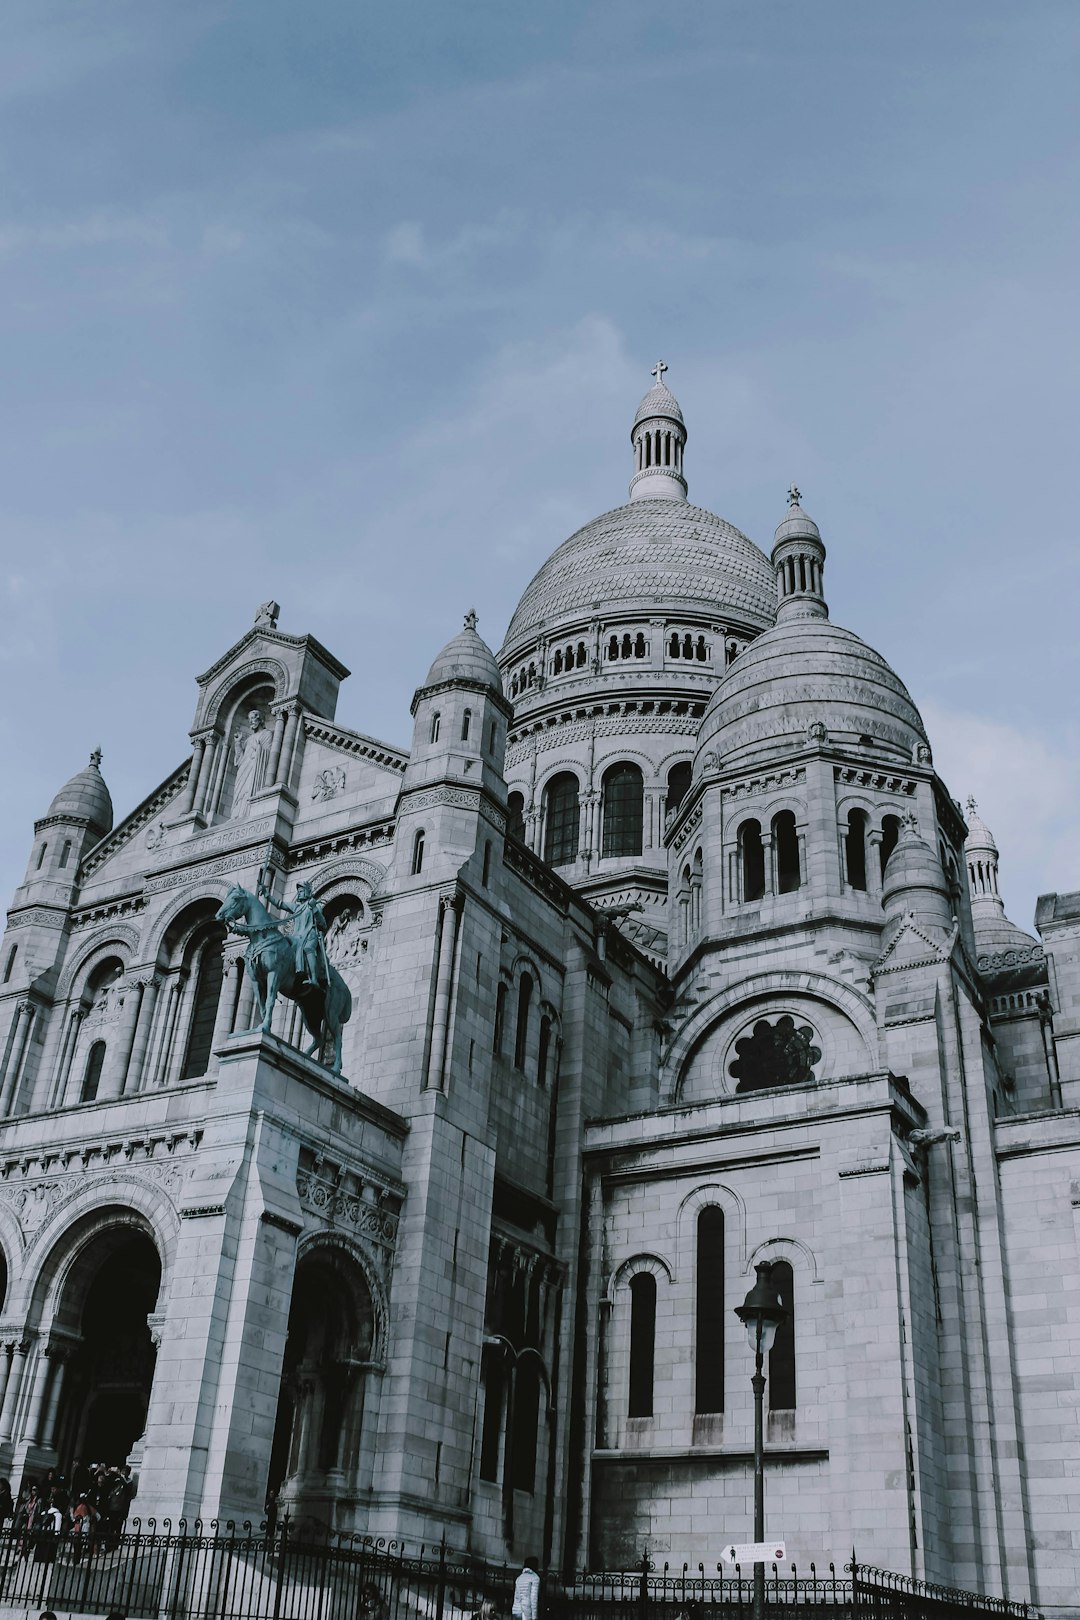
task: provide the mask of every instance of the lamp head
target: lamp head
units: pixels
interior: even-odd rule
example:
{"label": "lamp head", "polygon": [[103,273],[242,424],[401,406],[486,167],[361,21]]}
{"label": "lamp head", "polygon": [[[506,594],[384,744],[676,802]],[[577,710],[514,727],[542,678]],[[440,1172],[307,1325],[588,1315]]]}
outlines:
{"label": "lamp head", "polygon": [[746,1328],[751,1349],[757,1354],[767,1355],[771,1350],[778,1326],[785,1320],[787,1314],[776,1288],[771,1279],[772,1265],[769,1261],[756,1264],[756,1279],[742,1304],[736,1308],[736,1313]]}

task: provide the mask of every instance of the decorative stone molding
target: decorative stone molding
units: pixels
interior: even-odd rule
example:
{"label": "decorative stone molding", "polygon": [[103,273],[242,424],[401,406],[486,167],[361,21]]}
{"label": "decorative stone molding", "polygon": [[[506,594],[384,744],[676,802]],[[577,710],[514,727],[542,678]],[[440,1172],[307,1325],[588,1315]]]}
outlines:
{"label": "decorative stone molding", "polygon": [[[222,686],[209,702],[203,716],[203,728],[210,728],[216,725],[223,705],[242,683],[258,675],[265,675],[273,682],[274,692],[272,702],[281,703],[288,693],[289,674],[284,664],[275,659],[264,657],[252,659],[235,670],[227,683]],[[227,667],[229,660],[228,654],[212,671],[200,679],[199,685],[207,684],[218,671]]]}
{"label": "decorative stone molding", "polygon": [[81,942],[78,956],[65,967],[58,982],[54,1005],[60,1004],[70,996],[75,980],[91,967],[95,955],[111,946],[119,946],[133,957],[139,949],[140,932],[131,926],[114,924],[102,929],[97,938]]}
{"label": "decorative stone molding", "polygon": [[379,822],[352,832],[332,835],[295,846],[289,851],[288,870],[294,871],[362,847],[383,847],[393,842],[396,826],[395,820]]}
{"label": "decorative stone molding", "polygon": [[805,782],[806,776],[805,767],[801,766],[781,769],[747,778],[740,782],[724,785],[721,791],[724,799],[741,799],[766,795],[786,790]]}
{"label": "decorative stone molding", "polygon": [[9,912],[7,918],[7,928],[11,930],[29,926],[41,926],[61,930],[65,927],[69,914],[64,908],[53,909],[37,906],[18,911]]}
{"label": "decorative stone molding", "polygon": [[1040,944],[1033,942],[1029,948],[1011,948],[1003,951],[977,956],[977,965],[980,973],[993,973],[1004,969],[1044,962],[1046,958],[1044,947]]}
{"label": "decorative stone molding", "polygon": [[[28,1245],[42,1228],[66,1205],[92,1191],[112,1195],[129,1186],[152,1186],[164,1193],[174,1208],[185,1177],[185,1168],[180,1162],[154,1161],[140,1163],[137,1170],[118,1167],[88,1175],[84,1172],[77,1172],[46,1180],[30,1180],[12,1185],[0,1183],[0,1202],[8,1206],[18,1224],[24,1245]],[[6,1179],[8,1166],[2,1170]]]}
{"label": "decorative stone molding", "polygon": [[180,792],[188,780],[192,761],[188,758],[172,774],[155,793],[150,796],[89,852],[80,865],[79,878],[83,881],[106,862],[114,853],[125,845],[143,828],[153,821]]}
{"label": "decorative stone molding", "polygon": [[703,808],[700,802],[691,813],[672,841],[672,848],[678,854],[692,838],[695,832],[700,828],[703,818]]}
{"label": "decorative stone molding", "polygon": [[72,915],[72,929],[79,929],[117,918],[140,914],[145,908],[145,901],[142,893],[130,893],[114,900],[86,906]]}
{"label": "decorative stone molding", "polygon": [[357,757],[366,758],[390,770],[403,774],[408,764],[408,754],[367,737],[333,725],[306,714],[303,720],[304,735],[340,752]]}
{"label": "decorative stone molding", "polygon": [[168,891],[175,888],[223,876],[234,871],[249,869],[258,864],[265,864],[282,869],[285,864],[284,857],[274,846],[260,859],[260,850],[249,848],[211,862],[188,866],[165,873],[148,881],[144,892],[148,896]]}
{"label": "decorative stone molding", "polygon": [[834,766],[834,779],[839,783],[867,788],[882,792],[901,793],[912,796],[917,790],[918,784],[914,779],[871,769]]}

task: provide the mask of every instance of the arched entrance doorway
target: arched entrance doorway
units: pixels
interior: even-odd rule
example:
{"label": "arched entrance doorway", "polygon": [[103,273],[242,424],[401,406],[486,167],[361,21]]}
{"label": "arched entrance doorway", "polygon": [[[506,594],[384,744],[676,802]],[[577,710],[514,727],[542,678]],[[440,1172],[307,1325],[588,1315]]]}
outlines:
{"label": "arched entrance doorway", "polygon": [[101,1229],[89,1237],[70,1268],[54,1318],[51,1336],[67,1348],[66,1373],[51,1442],[63,1466],[80,1457],[85,1463],[123,1464],[144,1431],[156,1356],[148,1320],[155,1307],[161,1279],[160,1257],[151,1238],[138,1225],[119,1224]]}
{"label": "arched entrance doorway", "polygon": [[344,1250],[329,1245],[311,1250],[299,1260],[295,1277],[269,1477],[269,1489],[290,1512],[329,1522],[341,1500],[357,1487],[366,1377],[373,1364],[376,1334],[375,1313],[369,1284],[359,1264]]}

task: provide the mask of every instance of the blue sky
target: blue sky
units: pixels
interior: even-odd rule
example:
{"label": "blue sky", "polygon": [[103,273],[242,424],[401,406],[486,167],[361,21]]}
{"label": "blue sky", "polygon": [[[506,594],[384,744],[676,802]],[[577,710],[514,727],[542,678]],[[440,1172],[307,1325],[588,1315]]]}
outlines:
{"label": "blue sky", "polygon": [[198,674],[245,631],[260,600],[277,597],[285,630],[314,632],[352,668],[339,717],[372,734],[407,743],[411,692],[470,604],[496,648],[518,595],[544,557],[580,523],[626,498],[629,423],[658,354],[687,416],[690,494],[768,546],[792,478],[826,538],[831,612],[890,658],[921,707],[953,795],[974,791],[1002,849],[1002,884],[1012,916],[1028,927],[1037,892],[1080,887],[1076,491],[1080,149],[1080,10],[1073,0],[687,3],[486,0],[290,1],[9,0],[0,19],[0,586],[4,596],[0,892],[20,880],[36,817],[98,742],[119,816],[185,757]]}

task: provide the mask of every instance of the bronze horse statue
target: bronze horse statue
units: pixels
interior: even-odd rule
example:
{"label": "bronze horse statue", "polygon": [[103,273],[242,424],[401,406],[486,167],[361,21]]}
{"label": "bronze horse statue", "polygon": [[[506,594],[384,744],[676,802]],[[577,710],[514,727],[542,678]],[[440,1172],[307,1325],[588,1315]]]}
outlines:
{"label": "bronze horse statue", "polygon": [[276,1000],[279,994],[298,1003],[306,1028],[314,1039],[305,1056],[320,1055],[328,1037],[333,1043],[332,1073],[341,1074],[342,1029],[352,1012],[352,996],[347,984],[331,963],[325,962],[327,984],[312,984],[297,968],[294,946],[259,898],[236,883],[229,890],[217,914],[217,919],[227,924],[231,931],[248,938],[244,964],[253,984],[260,1022],[252,1027],[269,1033]]}

